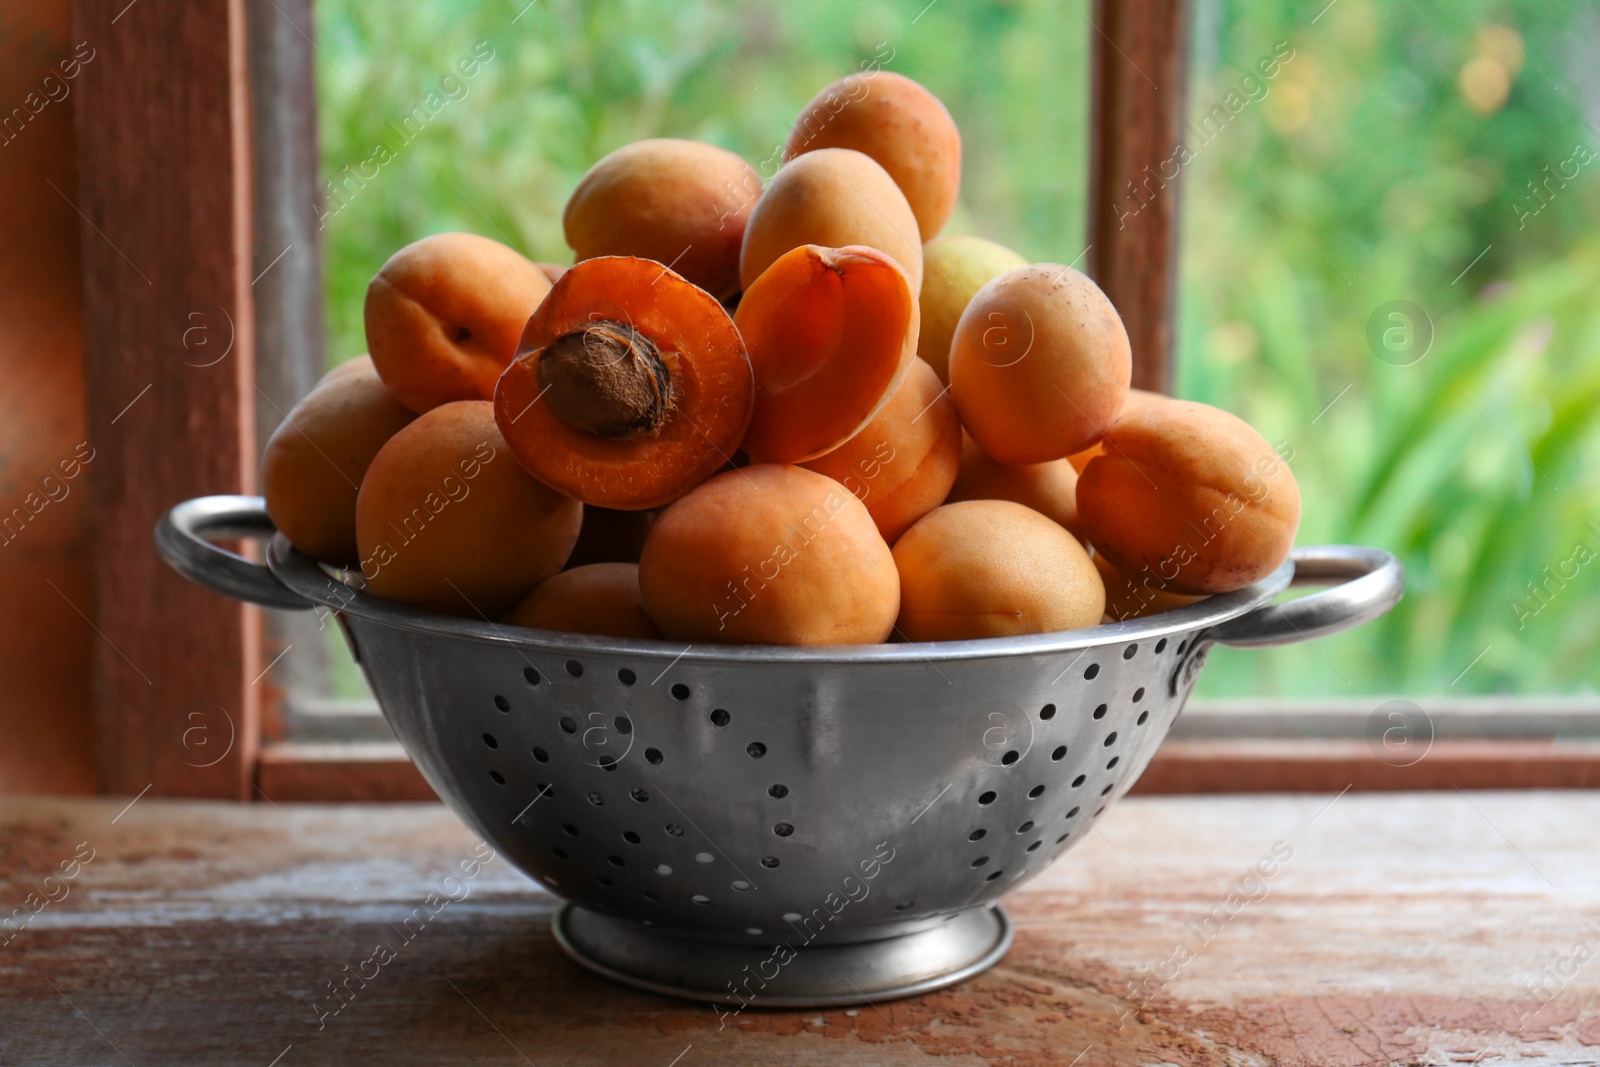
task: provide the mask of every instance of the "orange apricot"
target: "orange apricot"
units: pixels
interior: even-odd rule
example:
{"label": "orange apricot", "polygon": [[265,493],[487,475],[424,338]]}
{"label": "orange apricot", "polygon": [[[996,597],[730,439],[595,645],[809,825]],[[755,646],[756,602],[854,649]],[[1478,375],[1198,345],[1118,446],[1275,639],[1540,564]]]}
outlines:
{"label": "orange apricot", "polygon": [[821,474],[795,466],[760,464],[716,476],[665,509],[651,530],[638,568],[644,609],[669,638],[696,642],[819,645],[877,643],[890,634],[899,597],[899,582],[892,556],[865,506],[841,484]]}
{"label": "orange apricot", "polygon": [[571,568],[553,576],[533,588],[512,611],[506,620],[511,625],[573,633],[624,638],[660,639],[660,631],[643,611],[639,588],[638,565],[629,563],[598,563]]}
{"label": "orange apricot", "polygon": [[914,360],[919,318],[915,292],[901,267],[885,253],[863,245],[835,248],[804,244],[781,255],[744,293],[734,319],[747,346],[756,381],[754,409],[742,448],[759,462],[803,462],[832,450],[859,432],[888,402]]}
{"label": "orange apricot", "polygon": [[974,296],[958,323],[950,352],[950,384],[966,430],[986,453],[1003,462],[1022,465],[1064,458],[1087,447],[1102,435],[1121,408],[1131,380],[1131,353],[1127,336],[1117,311],[1091,279],[1067,266],[1037,264],[993,278]]}
{"label": "orange apricot", "polygon": [[1167,591],[1192,595],[1219,593],[1244,587],[1272,572],[1288,556],[1299,520],[1300,496],[1293,475],[1269,443],[1243,420],[1219,409],[1188,401],[1165,399],[1139,404],[1118,419],[1106,436],[1106,452],[1090,461],[1078,483],[1081,529],[1098,552],[1138,583],[1152,582]]}
{"label": "orange apricot", "polygon": [[552,285],[559,280],[568,268],[566,265],[542,261],[536,261],[534,265]]}
{"label": "orange apricot", "polygon": [[956,205],[961,180],[961,140],[958,128],[943,103],[920,83],[897,73],[879,70],[849,75],[825,87],[805,106],[794,126],[784,152],[785,162],[813,150],[828,148],[855,149],[871,157],[883,167],[902,190],[915,215],[923,242],[933,238],[948,220]]}
{"label": "orange apricot", "polygon": [[317,387],[326,384],[346,374],[361,372],[376,374],[370,355],[363,355],[346,360],[327,370],[317,382]]}
{"label": "orange apricot", "polygon": [[984,453],[968,435],[962,434],[959,472],[947,498],[951,503],[969,500],[1008,500],[1032,508],[1077,535],[1078,513],[1076,498],[1077,473],[1066,459],[1035,464],[1017,465],[1003,464]]}
{"label": "orange apricot", "polygon": [[591,564],[612,563],[638,563],[645,540],[658,512],[652,510],[628,511],[585,505],[582,525],[577,542],[566,564],[569,569]]}
{"label": "orange apricot", "polygon": [[681,139],[649,139],[631,143],[605,156],[584,175],[566,205],[562,221],[566,239],[580,260],[609,255],[642,257],[672,266],[677,273],[722,300],[740,289],[739,257],[747,219],[761,194],[760,177],[740,156],[711,144]]}
{"label": "orange apricot", "polygon": [[989,281],[1007,272],[1027,266],[1027,261],[1020,255],[1002,246],[979,237],[966,235],[947,235],[930,240],[924,247],[924,277],[919,297],[921,328],[917,354],[929,363],[944,382],[948,382],[948,362],[953,335],[962,314],[975,294]]}
{"label": "orange apricot", "polygon": [[961,428],[955,407],[931,366],[916,358],[903,382],[877,416],[847,442],[803,466],[837,480],[863,501],[884,539],[891,544],[921,517],[943,502],[956,478],[961,456]]}
{"label": "orange apricot", "polygon": [[1146,617],[1196,602],[1203,597],[1175,593],[1161,587],[1153,575],[1146,573],[1137,581],[1113,565],[1103,554],[1096,552],[1093,559],[1106,590],[1105,618],[1113,623]]}
{"label": "orange apricot", "polygon": [[539,480],[589,504],[624,510],[650,509],[674,500],[727,464],[746,433],[755,399],[750,359],[732,319],[714,297],[657,262],[635,257],[600,257],[581,261],[567,271],[527,323],[516,357],[502,376],[495,393],[496,419],[518,461]]}
{"label": "orange apricot", "polygon": [[581,522],[582,505],[535,480],[513,460],[488,401],[461,401],[433,408],[400,431],[374,456],[357,498],[356,527],[363,577],[374,594],[440,612],[476,618],[499,619],[535,585],[559,572],[574,546]]}
{"label": "orange apricot", "polygon": [[495,241],[469,233],[445,233],[424,238],[399,250],[383,265],[368,287],[364,311],[366,338],[376,371],[406,406],[419,413],[450,401],[491,398],[497,379],[514,354],[524,324],[551,288],[544,274],[520,253]]}
{"label": "orange apricot", "polygon": [[885,169],[867,155],[850,149],[824,148],[795,157],[777,172],[752,211],[746,227],[740,262],[740,279],[745,290],[783,254],[808,243],[832,248],[863,244],[882,251],[905,269],[913,296],[920,291],[923,268],[919,228],[908,201]]}
{"label": "orange apricot", "polygon": [[902,581],[898,630],[910,641],[962,640],[1070,630],[1099,624],[1103,613],[1105,593],[1099,574],[1083,546],[1059,524],[1018,503],[999,500],[972,500],[943,505],[926,515],[898,540],[892,552]]}
{"label": "orange apricot", "polygon": [[[1165,395],[1142,389],[1130,388],[1118,413],[1118,418],[1132,411],[1138,406],[1148,402],[1169,399]],[[1080,475],[1091,459],[1104,453],[1105,447],[1103,436],[1086,448],[1069,456],[1068,460]]]}
{"label": "orange apricot", "polygon": [[356,510],[359,487],[374,457],[390,438],[417,417],[380,380],[369,364],[354,359],[331,372],[322,382],[295,405],[272,434],[263,450],[261,481],[268,516],[293,545],[310,556],[331,563],[353,565],[359,560],[356,531]]}

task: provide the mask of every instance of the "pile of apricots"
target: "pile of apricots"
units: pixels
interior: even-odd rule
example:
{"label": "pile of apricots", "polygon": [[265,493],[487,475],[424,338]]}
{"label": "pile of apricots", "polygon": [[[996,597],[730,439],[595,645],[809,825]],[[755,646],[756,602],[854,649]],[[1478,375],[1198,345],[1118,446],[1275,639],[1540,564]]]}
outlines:
{"label": "pile of apricots", "polygon": [[292,544],[376,595],[435,612],[515,626],[622,638],[793,645],[959,640],[1068,630],[1151,614],[1253,583],[1275,569],[1290,551],[1301,507],[1293,474],[1267,441],[1242,420],[1215,408],[1131,389],[1130,343],[1118,312],[1092,280],[1067,265],[1035,263],[980,237],[939,235],[958,203],[961,137],[944,104],[914,80],[878,70],[828,85],[801,112],[769,184],[743,159],[713,144],[658,138],[627,145],[602,159],[578,182],[562,218],[574,265],[536,264],[502,243],[462,232],[428,236],[396,252],[373,277],[363,308],[369,355],[336,367],[294,408],[266,446],[262,479],[268,514]]}

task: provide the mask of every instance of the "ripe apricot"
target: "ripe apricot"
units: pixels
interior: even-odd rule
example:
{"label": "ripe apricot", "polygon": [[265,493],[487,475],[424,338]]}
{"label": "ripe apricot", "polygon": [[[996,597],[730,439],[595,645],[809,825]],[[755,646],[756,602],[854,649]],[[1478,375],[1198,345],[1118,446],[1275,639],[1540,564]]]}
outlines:
{"label": "ripe apricot", "polygon": [[378,377],[369,364],[353,361],[337,368],[294,406],[270,437],[263,451],[261,482],[267,511],[275,526],[302,552],[329,563],[352,565],[359,560],[356,532],[356,506],[358,490],[371,462],[387,441],[416,417]]}
{"label": "ripe apricot", "polygon": [[558,573],[533,588],[512,611],[506,620],[511,625],[573,633],[624,638],[660,639],[660,631],[644,612],[641,603],[637,565],[629,563],[597,563],[572,568]]}
{"label": "ripe apricot", "polygon": [[462,401],[435,407],[398,432],[375,456],[361,485],[355,512],[362,576],[376,595],[449,614],[498,620],[533,586],[560,571],[578,537],[582,505],[535,480],[515,462],[495,423],[492,405],[486,401]]}
{"label": "ripe apricot", "polygon": [[1099,624],[1103,613],[1105,594],[1101,579],[1084,547],[1060,525],[1022,504],[998,500],[973,500],[943,505],[928,514],[901,537],[892,550],[902,583],[898,630],[910,641],[962,640],[1070,630]]}
{"label": "ripe apricot", "polygon": [[865,245],[883,251],[906,271],[913,294],[919,293],[923,271],[922,252],[916,218],[903,193],[882,166],[861,152],[840,148],[824,148],[801,155],[784,165],[770,182],[748,219],[740,260],[740,279],[745,290],[784,253],[806,244],[834,247]]}
{"label": "ripe apricot", "polygon": [[1136,582],[1190,595],[1218,593],[1241,588],[1269,574],[1288,556],[1299,519],[1301,499],[1292,473],[1267,441],[1244,421],[1219,409],[1188,401],[1165,399],[1139,404],[1118,419],[1106,436],[1106,451],[1089,462],[1078,483],[1081,527],[1095,549]]}
{"label": "ripe apricot", "polygon": [[921,517],[943,502],[956,478],[961,456],[961,429],[955,406],[930,366],[919,359],[913,360],[909,373],[884,408],[854,438],[803,466],[837,480],[863,501],[884,539],[891,544]]}
{"label": "ripe apricot", "polygon": [[829,148],[853,149],[869,155],[883,167],[902,190],[916,217],[922,241],[933,238],[948,220],[956,205],[961,180],[961,140],[958,128],[942,102],[922,85],[900,74],[881,70],[852,74],[825,87],[803,109],[792,130],[784,152],[785,161],[814,150]]}
{"label": "ripe apricot", "polygon": [[424,238],[399,250],[383,265],[368,287],[364,311],[366,338],[376,371],[406,406],[419,413],[450,401],[491,398],[497,379],[514,354],[524,324],[548,292],[551,284],[536,266],[512,248],[470,233],[445,233]]}
{"label": "ripe apricot", "polygon": [[714,297],[657,262],[635,257],[600,257],[581,261],[568,270],[528,321],[514,362],[504,371],[495,393],[496,419],[518,461],[541,481],[589,504],[625,510],[650,509],[673,500],[720,469],[738,448],[748,426],[755,398],[750,359],[732,319]]}
{"label": "ripe apricot", "polygon": [[947,498],[951,503],[969,500],[1007,500],[1024,505],[1046,516],[1076,535],[1078,531],[1078,511],[1076,499],[1077,473],[1066,459],[1023,465],[1003,464],[984,453],[967,434],[962,434],[959,472]]}
{"label": "ripe apricot", "polygon": [[[1169,399],[1162,394],[1135,388],[1130,388],[1118,413],[1118,418],[1131,411],[1137,406],[1153,400],[1157,401]],[[1074,453],[1068,457],[1069,462],[1080,475],[1091,459],[1105,452],[1104,437],[1098,439],[1089,447]]]}
{"label": "ripe apricot", "polygon": [[920,293],[921,325],[917,354],[932,366],[942,381],[948,382],[948,363],[952,337],[961,316],[974,295],[989,281],[1005,273],[1027,266],[1027,261],[1020,255],[998,244],[976,236],[953,235],[934,238],[923,247],[924,277]]}
{"label": "ripe apricot", "polygon": [[316,384],[320,386],[347,374],[364,371],[375,375],[376,371],[373,365],[370,355],[363,355],[346,360],[327,370]]}
{"label": "ripe apricot", "polygon": [[801,462],[830,451],[857,434],[891,398],[914,358],[919,316],[914,291],[900,266],[880,250],[863,246],[836,248],[804,245],[786,252],[746,290],[733,319],[747,346],[755,378],[754,409],[742,448],[760,462]]}
{"label": "ripe apricot", "polygon": [[586,505],[578,540],[567,562],[568,569],[591,564],[610,563],[638,563],[645,539],[658,513],[653,510],[626,511]]}
{"label": "ripe apricot", "polygon": [[542,261],[537,261],[534,265],[552,285],[564,274],[568,267],[565,265]]}
{"label": "ripe apricot", "polygon": [[645,610],[669,638],[698,642],[815,645],[877,643],[890,634],[899,597],[899,583],[893,559],[865,506],[841,484],[823,475],[796,466],[761,464],[717,475],[666,509],[651,530],[640,563],[640,582]]}
{"label": "ripe apricot", "polygon": [[649,139],[631,143],[605,156],[584,175],[568,201],[563,216],[564,236],[580,260],[609,255],[642,257],[670,266],[680,275],[722,300],[740,290],[739,256],[747,220],[762,191],[758,173],[738,155],[711,144],[681,139]]}
{"label": "ripe apricot", "polygon": [[1112,622],[1126,621],[1146,617],[1196,602],[1203,597],[1172,592],[1157,585],[1154,576],[1147,573],[1138,582],[1112,564],[1103,554],[1097,552],[1092,556],[1106,591],[1105,619]]}
{"label": "ripe apricot", "polygon": [[1106,430],[1122,406],[1132,376],[1129,340],[1116,310],[1093,281],[1072,268],[1053,264],[1037,264],[993,278],[975,295],[959,321],[951,346],[949,381],[965,427],[984,452],[1005,463],[1022,464],[1061,459],[1092,444]]}

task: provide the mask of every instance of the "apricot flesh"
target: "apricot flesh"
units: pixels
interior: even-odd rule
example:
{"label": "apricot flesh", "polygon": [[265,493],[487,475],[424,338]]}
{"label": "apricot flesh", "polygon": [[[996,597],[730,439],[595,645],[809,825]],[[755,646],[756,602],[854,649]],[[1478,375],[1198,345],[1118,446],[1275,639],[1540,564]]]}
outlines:
{"label": "apricot flesh", "polygon": [[836,448],[860,431],[888,402],[914,360],[919,316],[912,288],[901,267],[879,250],[859,245],[834,249],[805,244],[784,254],[746,290],[733,319],[748,348],[755,381],[754,407],[742,448],[759,462],[802,462]]}
{"label": "apricot flesh", "polygon": [[916,521],[942,503],[956,480],[961,458],[961,430],[956,408],[932,368],[920,360],[913,360],[909,373],[886,405],[864,428],[841,446],[803,465],[843,484],[863,502],[885,540],[892,544]]}
{"label": "apricot flesh", "polygon": [[506,620],[510,625],[572,633],[623,638],[660,639],[660,631],[643,611],[639,590],[638,565],[629,563],[597,563],[572,568],[558,573],[533,588],[512,611]]}
{"label": "apricot flesh", "polygon": [[1099,574],[1083,546],[1060,525],[1026,506],[1009,501],[976,500],[947,504],[929,513],[902,536],[892,550],[902,583],[898,630],[910,641],[962,640],[1060,631],[1098,625],[1104,612],[1105,593]]}
{"label": "apricot flesh", "polygon": [[525,322],[552,287],[543,273],[520,253],[495,241],[469,233],[445,233],[424,238],[399,250],[381,267],[367,289],[364,311],[367,344],[378,374],[406,406],[419,414],[447,402],[491,398],[497,379],[514,355]]}
{"label": "apricot flesh", "polygon": [[1078,535],[1078,511],[1076,497],[1078,474],[1066,459],[1036,464],[1018,465],[1003,464],[984,453],[968,435],[962,434],[959,472],[947,498],[951,503],[969,500],[1007,500],[1024,505],[1044,515],[1073,533]]}
{"label": "apricot flesh", "polygon": [[814,150],[829,148],[853,149],[869,155],[884,168],[902,190],[915,215],[923,242],[935,237],[951,216],[958,199],[961,175],[961,140],[958,128],[943,103],[920,83],[897,73],[879,70],[849,75],[825,87],[802,110],[785,148],[784,161]]}
{"label": "apricot flesh", "polygon": [[353,565],[359,560],[356,530],[357,494],[371,462],[388,440],[417,417],[378,378],[368,362],[352,361],[337,368],[292,408],[270,437],[263,451],[261,482],[269,518],[294,546],[312,557],[331,563]]}
{"label": "apricot flesh", "polygon": [[804,153],[784,165],[766,188],[747,221],[740,261],[740,279],[745,290],[784,253],[807,244],[838,248],[851,245],[866,245],[886,253],[906,271],[913,294],[919,293],[923,271],[921,243],[915,215],[901,190],[883,167],[862,152],[842,148],[825,148]]}
{"label": "apricot flesh", "polygon": [[1064,458],[1095,443],[1120,411],[1131,380],[1131,349],[1118,312],[1091,279],[1067,266],[1038,263],[1000,276],[985,284],[972,299],[958,323],[950,351],[950,384],[966,430],[985,452],[1004,463],[1025,464]]}
{"label": "apricot flesh", "polygon": [[752,167],[732,152],[704,142],[665,138],[641,140],[618,149],[597,162],[581,179],[566,206],[562,221],[566,239],[580,260],[609,255],[641,257],[663,263],[719,299],[727,299],[740,289],[739,258],[746,222],[761,193],[760,178]]}
{"label": "apricot flesh", "polygon": [[695,642],[788,645],[838,645],[882,642],[891,633],[899,598],[899,581],[892,556],[866,508],[849,490],[829,477],[795,466],[760,464],[719,474],[667,508],[652,528],[638,567],[644,608],[668,638]]}
{"label": "apricot flesh", "polygon": [[1110,427],[1104,452],[1090,461],[1078,482],[1081,528],[1096,550],[1137,583],[1189,595],[1221,593],[1244,587],[1271,573],[1288,556],[1299,521],[1300,497],[1293,475],[1269,443],[1242,419],[1207,405],[1172,398],[1138,404]]}
{"label": "apricot flesh", "polygon": [[581,523],[581,504],[540,483],[518,465],[497,426],[488,401],[461,401],[433,408],[392,437],[371,462],[357,499],[356,526],[363,577],[374,594],[446,614],[498,620],[533,587],[561,570],[576,541]]}
{"label": "apricot flesh", "polygon": [[976,236],[949,235],[935,238],[924,245],[924,276],[920,294],[921,326],[917,355],[931,365],[942,381],[948,382],[948,366],[952,337],[962,314],[973,297],[989,280],[1027,265],[1027,261],[1020,255],[1000,245]]}

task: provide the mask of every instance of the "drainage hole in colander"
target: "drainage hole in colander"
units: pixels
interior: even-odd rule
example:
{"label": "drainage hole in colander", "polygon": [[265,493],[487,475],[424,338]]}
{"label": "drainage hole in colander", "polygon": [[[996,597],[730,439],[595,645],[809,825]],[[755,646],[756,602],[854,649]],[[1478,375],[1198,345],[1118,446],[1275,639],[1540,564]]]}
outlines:
{"label": "drainage hole in colander", "polygon": [[1124,649],[1123,656],[1123,660],[1131,660],[1137,654],[1138,648],[1138,644],[1131,644]]}
{"label": "drainage hole in colander", "polygon": [[624,866],[625,864],[624,860],[617,856],[613,855],[607,857],[607,861],[613,866],[619,868]]}
{"label": "drainage hole in colander", "polygon": [[751,883],[743,880],[734,880],[730,885],[734,890],[742,892],[747,891],[752,888]]}
{"label": "drainage hole in colander", "polygon": [[552,787],[546,783],[535,783],[535,801],[543,798],[547,796],[553,796],[554,792]]}
{"label": "drainage hole in colander", "polygon": [[997,794],[993,791],[986,791],[979,796],[978,801],[979,805],[987,805],[992,803],[997,798]]}
{"label": "drainage hole in colander", "polygon": [[910,909],[915,906],[915,901],[906,901],[894,906],[894,910],[899,911],[905,911]]}
{"label": "drainage hole in colander", "polygon": [[758,927],[747,927],[745,933],[750,936],[760,936],[763,934],[763,930]]}
{"label": "drainage hole in colander", "polygon": [[[1102,790],[1100,795],[1104,796],[1110,793],[1114,787],[1114,783],[1108,783]],[[1095,813],[1098,817],[1099,812]],[[1101,811],[1104,811],[1102,807]]]}
{"label": "drainage hole in colander", "polygon": [[709,897],[699,894],[697,894],[691,897],[692,902],[698,905],[707,905],[710,901]]}
{"label": "drainage hole in colander", "polygon": [[802,916],[798,913],[794,912],[790,912],[782,914],[782,919],[786,922],[792,923],[801,920]]}
{"label": "drainage hole in colander", "polygon": [[582,676],[584,671],[582,664],[576,660],[568,660],[565,665],[565,669],[569,675],[575,678]]}
{"label": "drainage hole in colander", "polygon": [[971,832],[968,836],[968,840],[975,842],[986,836],[986,829],[979,828]]}
{"label": "drainage hole in colander", "polygon": [[1031,853],[1039,849],[1042,844],[1042,839],[1035,841],[1028,846],[1025,851]]}
{"label": "drainage hole in colander", "polygon": [[1073,788],[1081,787],[1086,779],[1086,775],[1081,774],[1073,780],[1071,784]]}
{"label": "drainage hole in colander", "polygon": [[622,835],[624,840],[631,844],[637,845],[641,843],[642,839],[638,833],[631,831],[625,831]]}
{"label": "drainage hole in colander", "polygon": [[1103,745],[1107,748],[1115,744],[1118,735],[1116,731],[1112,731],[1103,741]]}
{"label": "drainage hole in colander", "polygon": [[654,902],[660,902],[660,896],[652,891],[645,891],[643,895],[645,899]]}
{"label": "drainage hole in colander", "polygon": [[495,695],[494,702],[496,706],[502,713],[506,713],[510,711],[510,702],[504,695]]}
{"label": "drainage hole in colander", "polygon": [[1145,710],[1141,712],[1136,721],[1136,725],[1144,725],[1147,721],[1149,717],[1149,710]]}
{"label": "drainage hole in colander", "polygon": [[1003,870],[996,870],[987,876],[985,880],[991,882],[996,880],[1002,876],[1004,872]]}
{"label": "drainage hole in colander", "polygon": [[604,802],[604,798],[600,793],[591,791],[587,795],[587,799],[592,805],[599,806],[603,806]]}
{"label": "drainage hole in colander", "polygon": [[568,855],[562,848],[553,848],[552,853],[559,859],[564,861],[568,859]]}
{"label": "drainage hole in colander", "polygon": [[982,867],[989,861],[990,857],[986,856],[980,856],[971,862],[971,867],[976,868]]}
{"label": "drainage hole in colander", "polygon": [[1009,750],[1003,756],[1001,761],[1003,765],[1008,766],[1015,764],[1020,758],[1020,754],[1015,750]]}
{"label": "drainage hole in colander", "polygon": [[625,686],[632,686],[636,680],[636,675],[631,669],[625,668],[620,668],[617,673],[618,681]]}
{"label": "drainage hole in colander", "polygon": [[494,749],[498,748],[498,742],[491,734],[485,733],[482,735],[483,740],[487,747]]}
{"label": "drainage hole in colander", "polygon": [[616,758],[607,754],[608,755],[602,755],[597,758],[597,765],[602,769],[608,771],[615,771],[617,762]]}
{"label": "drainage hole in colander", "polygon": [[788,786],[781,784],[774,784],[769,787],[768,792],[769,796],[775,799],[783,799],[788,795],[789,791]]}
{"label": "drainage hole in colander", "polygon": [[637,802],[643,803],[649,801],[649,792],[641,788],[635,788],[630,792],[630,796]]}
{"label": "drainage hole in colander", "polygon": [[657,865],[654,869],[657,874],[663,876],[670,876],[672,873],[672,868],[668,865],[664,863]]}
{"label": "drainage hole in colander", "polygon": [[531,686],[539,685],[542,679],[538,671],[534,668],[530,666],[523,670],[523,675],[527,683]]}
{"label": "drainage hole in colander", "polygon": [[577,725],[574,719],[569,716],[562,716],[558,723],[563,732],[570,734],[575,734],[577,730]]}
{"label": "drainage hole in colander", "polygon": [[567,834],[574,837],[579,836],[579,829],[574,825],[569,823],[567,824],[563,824],[562,829]]}
{"label": "drainage hole in colander", "polygon": [[608,877],[604,876],[596,876],[597,883],[605,887],[611,887],[613,884],[612,880]]}
{"label": "drainage hole in colander", "polygon": [[1031,799],[1036,799],[1044,794],[1046,787],[1042,784],[1034,786],[1029,792],[1027,796]]}
{"label": "drainage hole in colander", "polygon": [[1134,692],[1132,699],[1132,702],[1137,704],[1143,700],[1146,692],[1145,688],[1141,687]]}
{"label": "drainage hole in colander", "polygon": [[781,862],[776,856],[766,856],[761,861],[763,866],[770,869],[777,868]]}
{"label": "drainage hole in colander", "polygon": [[691,696],[691,691],[689,687],[682,683],[676,683],[671,686],[670,691],[673,698],[683,702]]}
{"label": "drainage hole in colander", "polygon": [[758,741],[752,742],[746,747],[746,754],[752,758],[761,758],[765,755],[767,750],[765,745]]}
{"label": "drainage hole in colander", "polygon": [[657,749],[648,747],[645,751],[645,760],[651,764],[656,765],[662,764],[663,759],[663,754]]}
{"label": "drainage hole in colander", "polygon": [[1077,806],[1073,806],[1066,814],[1065,818],[1070,819],[1076,816],[1081,809]]}
{"label": "drainage hole in colander", "polygon": [[712,724],[719,727],[725,726],[731,721],[731,716],[729,712],[724,709],[713,709],[709,717]]}
{"label": "drainage hole in colander", "polygon": [[1070,836],[1070,832],[1063,834],[1056,839],[1056,844],[1060,844],[1066,841]]}
{"label": "drainage hole in colander", "polygon": [[549,761],[549,756],[546,750],[538,746],[533,746],[531,753],[537,762],[545,763]]}
{"label": "drainage hole in colander", "polygon": [[1099,674],[1099,665],[1096,663],[1090,665],[1085,669],[1083,677],[1087,680],[1093,680]]}
{"label": "drainage hole in colander", "polygon": [[1016,832],[1018,834],[1024,834],[1031,830],[1035,825],[1033,821],[1029,820],[1019,826]]}
{"label": "drainage hole in colander", "polygon": [[695,857],[696,862],[705,865],[710,864],[714,861],[714,857],[710,853],[704,852],[698,852]]}
{"label": "drainage hole in colander", "polygon": [[490,778],[498,785],[506,785],[506,780],[500,772],[492,770],[489,773]]}
{"label": "drainage hole in colander", "polygon": [[1097,720],[1102,719],[1106,714],[1108,710],[1108,705],[1104,704],[1100,704],[1093,710],[1092,717]]}
{"label": "drainage hole in colander", "polygon": [[674,823],[669,823],[664,826],[665,832],[671,836],[680,837],[684,836],[684,830],[681,825]]}
{"label": "drainage hole in colander", "polygon": [[777,836],[786,837],[791,836],[794,832],[794,827],[790,824],[785,822],[781,822],[774,825],[773,831]]}
{"label": "drainage hole in colander", "polygon": [[1053,718],[1056,713],[1056,706],[1053,704],[1047,704],[1040,710],[1040,719],[1047,721]]}
{"label": "drainage hole in colander", "polygon": [[1118,764],[1120,757],[1113,756],[1108,762],[1106,766],[1106,770],[1111,770]]}
{"label": "drainage hole in colander", "polygon": [[1156,644],[1154,651],[1158,654],[1164,651],[1168,644],[1168,639],[1162,638]]}
{"label": "drainage hole in colander", "polygon": [[561,884],[558,879],[552,876],[542,878],[543,883],[550,886],[558,886]]}
{"label": "drainage hole in colander", "polygon": [[1061,761],[1066,755],[1069,748],[1065,745],[1060,745],[1052,753],[1051,757],[1052,761]]}
{"label": "drainage hole in colander", "polygon": [[617,716],[614,720],[614,725],[618,733],[624,735],[631,734],[632,728],[631,720],[625,716]]}

